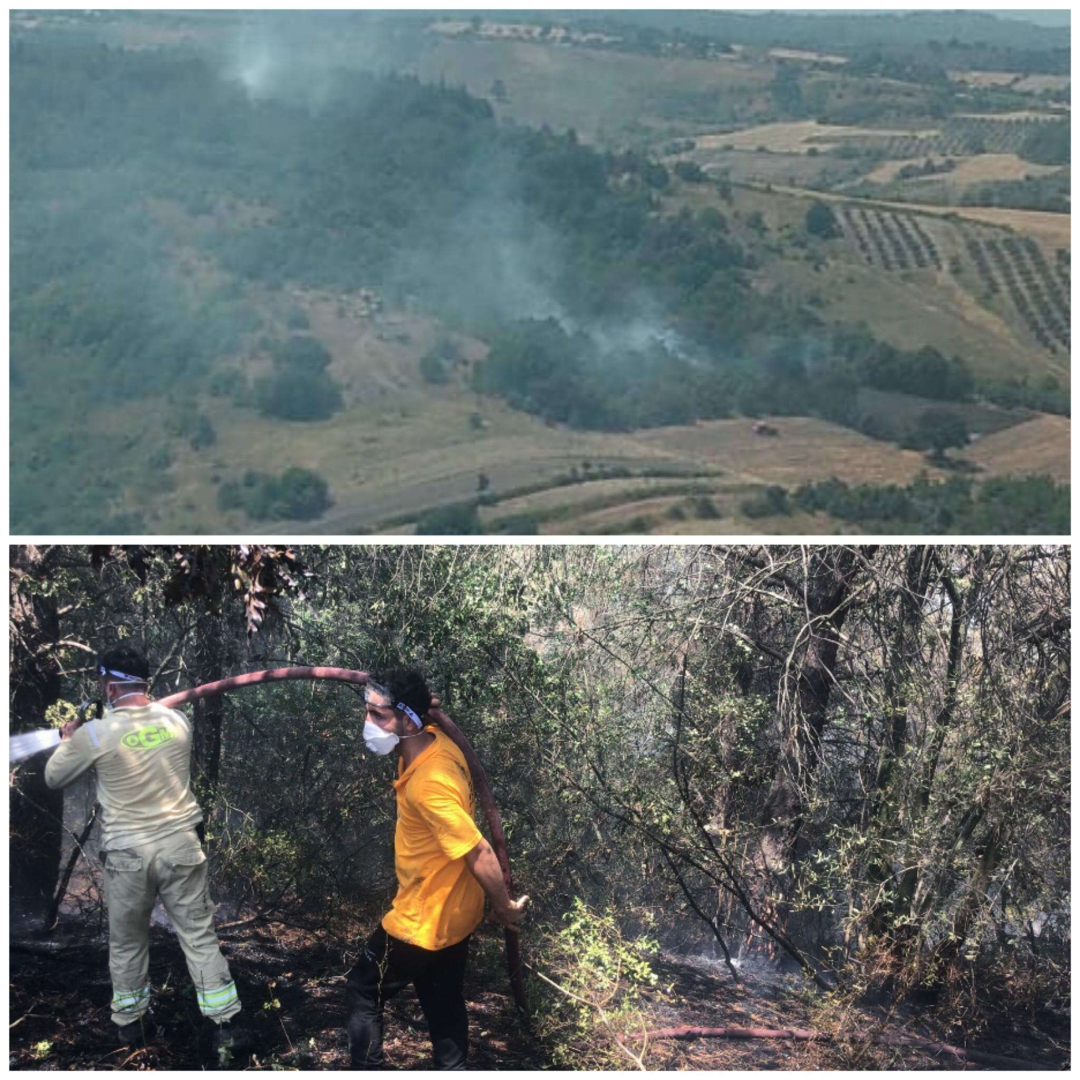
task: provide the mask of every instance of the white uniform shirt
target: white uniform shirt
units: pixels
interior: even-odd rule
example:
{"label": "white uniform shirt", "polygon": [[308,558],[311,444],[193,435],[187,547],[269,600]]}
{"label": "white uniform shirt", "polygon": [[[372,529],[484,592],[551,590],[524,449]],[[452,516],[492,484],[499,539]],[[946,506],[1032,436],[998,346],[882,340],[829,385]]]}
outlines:
{"label": "white uniform shirt", "polygon": [[119,707],[109,711],[102,719],[85,723],[56,749],[46,764],[45,781],[51,789],[66,786],[92,767],[96,769],[97,799],[101,806],[102,850],[117,850],[152,843],[172,833],[193,828],[202,821],[201,810],[190,789],[191,724],[183,714],[154,703],[139,707]]}

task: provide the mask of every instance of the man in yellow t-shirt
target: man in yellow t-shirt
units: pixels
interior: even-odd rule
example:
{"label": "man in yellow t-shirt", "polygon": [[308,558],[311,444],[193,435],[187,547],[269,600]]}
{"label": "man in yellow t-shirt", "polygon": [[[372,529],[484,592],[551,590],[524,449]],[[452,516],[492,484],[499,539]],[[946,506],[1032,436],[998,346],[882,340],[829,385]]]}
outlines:
{"label": "man in yellow t-shirt", "polygon": [[105,717],[85,723],[73,721],[62,729],[62,742],[47,762],[44,779],[51,788],[65,787],[93,767],[96,771],[96,796],[101,807],[103,884],[109,920],[109,961],[113,989],[112,1016],[123,1044],[144,1041],[152,1031],[148,941],[151,912],[157,897],[161,897],[185,956],[201,1013],[212,1021],[211,1044],[214,1053],[242,1050],[247,1039],[228,1022],[242,1009],[235,984],[220,949],[213,922],[214,908],[207,887],[207,858],[201,844],[202,812],[190,788],[191,727],[185,715],[157,704],[148,697],[149,669],[146,658],[131,648],[117,648],[101,657],[98,667],[101,690],[108,707]]}
{"label": "man in yellow t-shirt", "polygon": [[412,982],[428,1023],[436,1069],[465,1069],[468,1042],[468,1023],[462,986],[470,935],[483,918],[485,893],[492,903],[492,920],[511,929],[522,918],[527,897],[513,902],[508,894],[496,855],[473,821],[475,802],[467,763],[460,749],[437,726],[422,724],[432,699],[421,674],[408,669],[370,676],[366,689],[365,743],[372,753],[399,755],[394,863],[399,887],[390,911],[369,939],[359,962],[348,972],[346,995],[347,1023],[353,1069],[383,1069],[383,1004]]}

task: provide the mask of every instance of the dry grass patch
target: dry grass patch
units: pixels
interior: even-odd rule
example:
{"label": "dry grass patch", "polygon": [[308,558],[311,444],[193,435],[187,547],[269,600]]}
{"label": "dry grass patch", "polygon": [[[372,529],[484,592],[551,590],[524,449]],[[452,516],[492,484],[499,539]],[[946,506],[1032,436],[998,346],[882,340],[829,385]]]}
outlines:
{"label": "dry grass patch", "polygon": [[[1022,180],[1028,176],[1045,176],[1060,171],[1060,166],[1042,165],[1026,161],[1013,153],[988,153],[969,157],[955,158],[956,166],[951,172],[912,178],[912,182],[932,181],[961,184],[970,182]],[[938,164],[945,159],[938,154],[926,157],[890,160],[880,164],[863,178],[868,181],[876,183],[888,183],[896,179],[901,169],[909,165],[922,166],[928,158]]]}
{"label": "dry grass patch", "polygon": [[848,63],[848,58],[843,56],[796,49],[775,48],[768,51],[767,55],[775,59],[804,61],[843,65]]}
{"label": "dry grass patch", "polygon": [[999,476],[1047,473],[1057,482],[1070,482],[1071,420],[1065,416],[1041,415],[1033,419],[985,437],[963,451],[962,456],[983,466],[989,476]]}
{"label": "dry grass patch", "polygon": [[1019,77],[1018,73],[1011,72],[968,70],[952,70],[947,72],[948,78],[956,82],[961,82],[974,87],[988,87],[1008,85]]}
{"label": "dry grass patch", "polygon": [[696,141],[700,149],[712,149],[730,146],[742,150],[755,150],[762,146],[769,151],[783,153],[806,153],[813,147],[821,152],[841,144],[845,138],[859,135],[929,137],[939,134],[937,128],[920,131],[875,129],[821,124],[815,120],[770,123],[730,133],[700,136]]}
{"label": "dry grass patch", "polygon": [[1061,166],[1043,165],[1026,161],[1015,154],[1003,153],[988,153],[958,160],[956,168],[944,176],[947,182],[963,183],[968,182],[1021,180],[1029,176],[1042,176],[1060,172]]}
{"label": "dry grass patch", "polygon": [[548,125],[557,131],[573,128],[584,142],[624,144],[628,132],[640,135],[643,124],[667,133],[680,130],[679,123],[654,116],[655,103],[672,94],[692,94],[733,87],[764,90],[772,76],[768,66],[733,59],[720,62],[671,57],[649,58],[602,49],[557,47],[546,43],[509,38],[485,40],[438,35],[415,69],[422,81],[465,86],[470,92],[488,99],[495,79],[505,83],[508,101],[492,103],[499,117],[532,126]]}
{"label": "dry grass patch", "polygon": [[851,483],[907,484],[927,469],[924,456],[914,451],[906,451],[816,418],[774,417],[768,423],[779,431],[779,437],[754,436],[749,419],[708,421],[695,426],[661,428],[639,434],[639,443],[719,467],[730,480],[751,484],[791,486],[836,477]]}
{"label": "dry grass patch", "polygon": [[1067,89],[1071,82],[1071,77],[1067,75],[1035,74],[1030,74],[1018,81],[1013,88],[1022,92],[1039,93],[1045,90],[1058,91]]}

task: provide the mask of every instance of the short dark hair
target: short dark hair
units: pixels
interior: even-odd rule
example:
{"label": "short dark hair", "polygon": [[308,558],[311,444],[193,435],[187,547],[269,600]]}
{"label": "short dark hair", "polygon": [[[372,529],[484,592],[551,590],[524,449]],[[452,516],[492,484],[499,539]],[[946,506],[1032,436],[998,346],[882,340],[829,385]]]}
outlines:
{"label": "short dark hair", "polygon": [[412,709],[421,720],[430,708],[432,696],[421,672],[413,668],[397,668],[379,672],[371,672],[370,677],[372,681],[386,688],[391,699],[391,708],[400,702]]}
{"label": "short dark hair", "polygon": [[115,671],[131,677],[137,680],[148,682],[150,673],[148,661],[142,653],[130,647],[122,646],[110,650],[102,654],[98,659],[99,673],[101,668],[106,669],[105,677],[109,678],[108,671]]}

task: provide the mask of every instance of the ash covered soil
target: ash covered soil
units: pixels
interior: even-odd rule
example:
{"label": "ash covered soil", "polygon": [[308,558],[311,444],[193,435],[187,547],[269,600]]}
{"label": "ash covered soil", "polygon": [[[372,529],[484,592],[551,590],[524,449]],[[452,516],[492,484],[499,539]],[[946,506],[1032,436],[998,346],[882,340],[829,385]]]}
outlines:
{"label": "ash covered soil", "polygon": [[[150,972],[157,1030],[144,1048],[118,1047],[110,1018],[107,937],[100,927],[67,919],[49,939],[16,932],[10,946],[10,1069],[88,1069],[169,1070],[214,1068],[208,1045],[209,1025],[199,1015],[179,944],[169,928],[152,927]],[[344,1027],[344,977],[356,949],[323,932],[270,923],[222,931],[221,938],[245,1007],[241,1018],[256,1048],[229,1067],[260,1069],[349,1069],[348,1047]],[[783,976],[766,964],[743,968],[743,982],[736,985],[724,966],[702,959],[665,954],[653,964],[660,981],[647,1006],[648,1026],[810,1028],[820,1024],[817,998],[797,976]],[[752,1039],[630,1040],[628,1045],[648,1069],[971,1069],[979,1066],[920,1049],[859,1042],[839,1044]],[[516,1012],[502,960],[499,932],[486,924],[477,931],[465,985],[470,1021],[470,1069],[636,1068],[618,1048],[598,1046],[582,1051],[580,1061],[553,1058],[551,1048],[529,1034]],[[1068,1016],[1043,1016],[997,1022],[968,1043],[971,1049],[1022,1059],[1035,1068],[1068,1069]],[[425,1021],[414,992],[409,988],[387,1005],[385,1049],[389,1067],[399,1069],[431,1068]],[[935,1028],[917,1008],[862,1007],[832,1015],[839,1028],[959,1043],[958,1034]]]}

